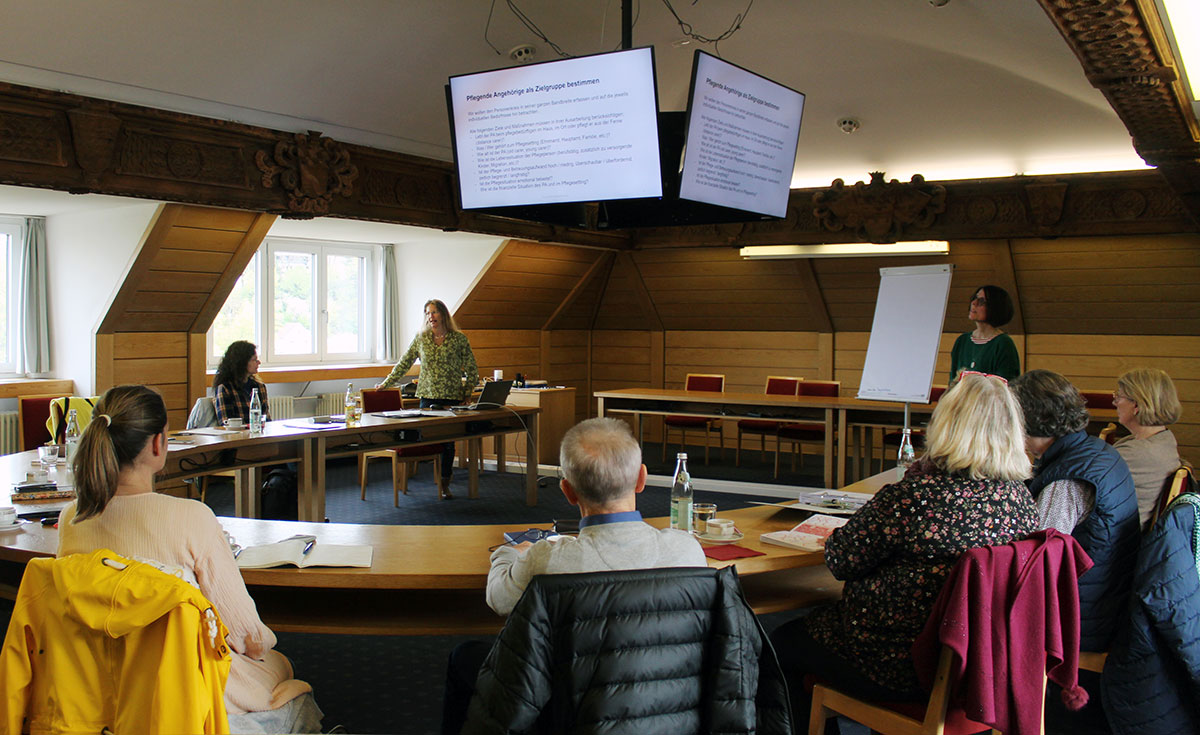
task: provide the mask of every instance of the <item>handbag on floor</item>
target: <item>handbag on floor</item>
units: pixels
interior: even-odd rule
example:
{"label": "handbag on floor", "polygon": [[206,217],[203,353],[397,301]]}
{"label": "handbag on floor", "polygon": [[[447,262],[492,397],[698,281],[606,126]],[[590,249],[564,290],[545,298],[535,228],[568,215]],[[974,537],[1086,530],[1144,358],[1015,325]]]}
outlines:
{"label": "handbag on floor", "polygon": [[261,490],[262,519],[279,520],[289,520],[294,521],[298,519],[298,477],[295,471],[285,468],[277,468],[270,471],[263,483]]}

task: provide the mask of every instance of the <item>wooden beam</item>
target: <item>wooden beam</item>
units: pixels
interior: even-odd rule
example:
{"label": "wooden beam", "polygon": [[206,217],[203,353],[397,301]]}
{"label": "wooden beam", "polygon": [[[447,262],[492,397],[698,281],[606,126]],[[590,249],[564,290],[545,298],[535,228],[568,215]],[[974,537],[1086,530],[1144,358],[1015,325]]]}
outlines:
{"label": "wooden beam", "polygon": [[795,265],[796,274],[799,278],[802,289],[812,309],[813,316],[818,326],[817,331],[829,333],[833,332],[833,326],[827,305],[813,267],[811,259],[803,258],[792,261]]}
{"label": "wooden beam", "polygon": [[137,249],[135,259],[97,332],[99,334],[111,334],[117,331],[124,321],[126,313],[136,298],[140,284],[151,269],[154,258],[182,210],[182,205],[174,204],[162,204],[158,209],[148,225]]}
{"label": "wooden beam", "polygon": [[238,280],[258,250],[268,231],[276,220],[276,215],[258,214],[245,232],[233,253],[229,257],[227,264],[204,304],[198,311],[189,331],[193,333],[206,333],[211,327],[216,317],[235,286]]}
{"label": "wooden beam", "polygon": [[1012,252],[1012,241],[1007,239],[997,242],[993,251],[995,258],[995,271],[997,284],[1006,290],[1010,295],[1013,307],[1013,316],[1008,325],[1006,331],[1024,335],[1025,329],[1021,306],[1021,298],[1015,271]]}
{"label": "wooden beam", "polygon": [[619,256],[626,258],[632,269],[632,281],[636,292],[643,303],[643,308],[648,318],[647,328],[651,331],[663,331],[665,328],[651,295],[642,276],[641,271],[631,254],[623,253]]}
{"label": "wooden beam", "polygon": [[580,278],[572,289],[563,299],[542,327],[543,331],[551,329],[558,317],[573,305],[579,297],[600,273],[611,268],[612,261],[614,256],[610,253],[602,253],[593,263],[586,273]]}

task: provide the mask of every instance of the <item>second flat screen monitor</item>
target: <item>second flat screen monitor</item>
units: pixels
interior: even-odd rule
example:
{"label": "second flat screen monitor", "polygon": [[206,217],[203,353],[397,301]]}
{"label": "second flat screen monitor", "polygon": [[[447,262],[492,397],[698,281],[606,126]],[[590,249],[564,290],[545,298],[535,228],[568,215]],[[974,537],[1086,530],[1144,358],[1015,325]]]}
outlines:
{"label": "second flat screen monitor", "polygon": [[662,196],[657,129],[657,98],[652,48],[642,48],[453,77],[448,81],[456,159],[463,209],[471,209]]}
{"label": "second flat screen monitor", "polygon": [[786,215],[805,95],[698,50],[694,63],[679,195],[684,199],[777,217]]}

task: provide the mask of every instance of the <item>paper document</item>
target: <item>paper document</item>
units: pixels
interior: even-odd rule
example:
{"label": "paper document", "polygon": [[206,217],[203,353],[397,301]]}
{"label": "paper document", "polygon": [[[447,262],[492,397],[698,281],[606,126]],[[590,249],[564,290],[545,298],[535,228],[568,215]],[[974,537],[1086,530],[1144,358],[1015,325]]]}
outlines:
{"label": "paper document", "polygon": [[845,524],[849,518],[824,515],[814,515],[791,529],[787,531],[778,531],[765,533],[760,536],[760,542],[808,551],[820,552],[824,549],[825,542],[835,529]]}
{"label": "paper document", "polygon": [[824,513],[840,515],[851,515],[856,512],[874,496],[869,493],[863,493],[840,491],[801,492],[798,497],[798,504],[794,507],[819,513]]}
{"label": "paper document", "polygon": [[238,567],[245,569],[258,569],[294,565],[300,568],[319,566],[326,567],[360,567],[369,568],[372,562],[373,548],[367,545],[345,545],[323,544],[300,537],[288,539],[276,543],[243,548],[237,556]]}

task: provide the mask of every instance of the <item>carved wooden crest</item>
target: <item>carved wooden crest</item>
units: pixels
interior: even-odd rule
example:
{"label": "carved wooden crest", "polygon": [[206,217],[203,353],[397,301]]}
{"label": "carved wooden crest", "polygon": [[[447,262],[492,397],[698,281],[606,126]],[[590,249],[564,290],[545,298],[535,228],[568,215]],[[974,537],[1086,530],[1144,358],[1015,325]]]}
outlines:
{"label": "carved wooden crest", "polygon": [[830,189],[819,191],[813,194],[814,213],[823,229],[833,232],[851,228],[860,239],[871,242],[895,242],[909,225],[926,228],[932,225],[937,215],[945,211],[946,190],[944,186],[926,183],[922,175],[914,175],[909,183],[901,183],[895,179],[885,182],[883,172],[870,172],[870,183],[859,182],[847,188],[842,179],[836,179]]}
{"label": "carved wooden crest", "polygon": [[268,188],[274,187],[276,180],[289,197],[288,203],[289,213],[313,216],[328,214],[333,195],[349,196],[358,173],[345,146],[332,139],[323,137],[316,131],[310,131],[306,134],[295,134],[291,140],[284,140],[276,143],[273,156],[266,151],[258,150],[255,161],[262,174],[262,185]]}

